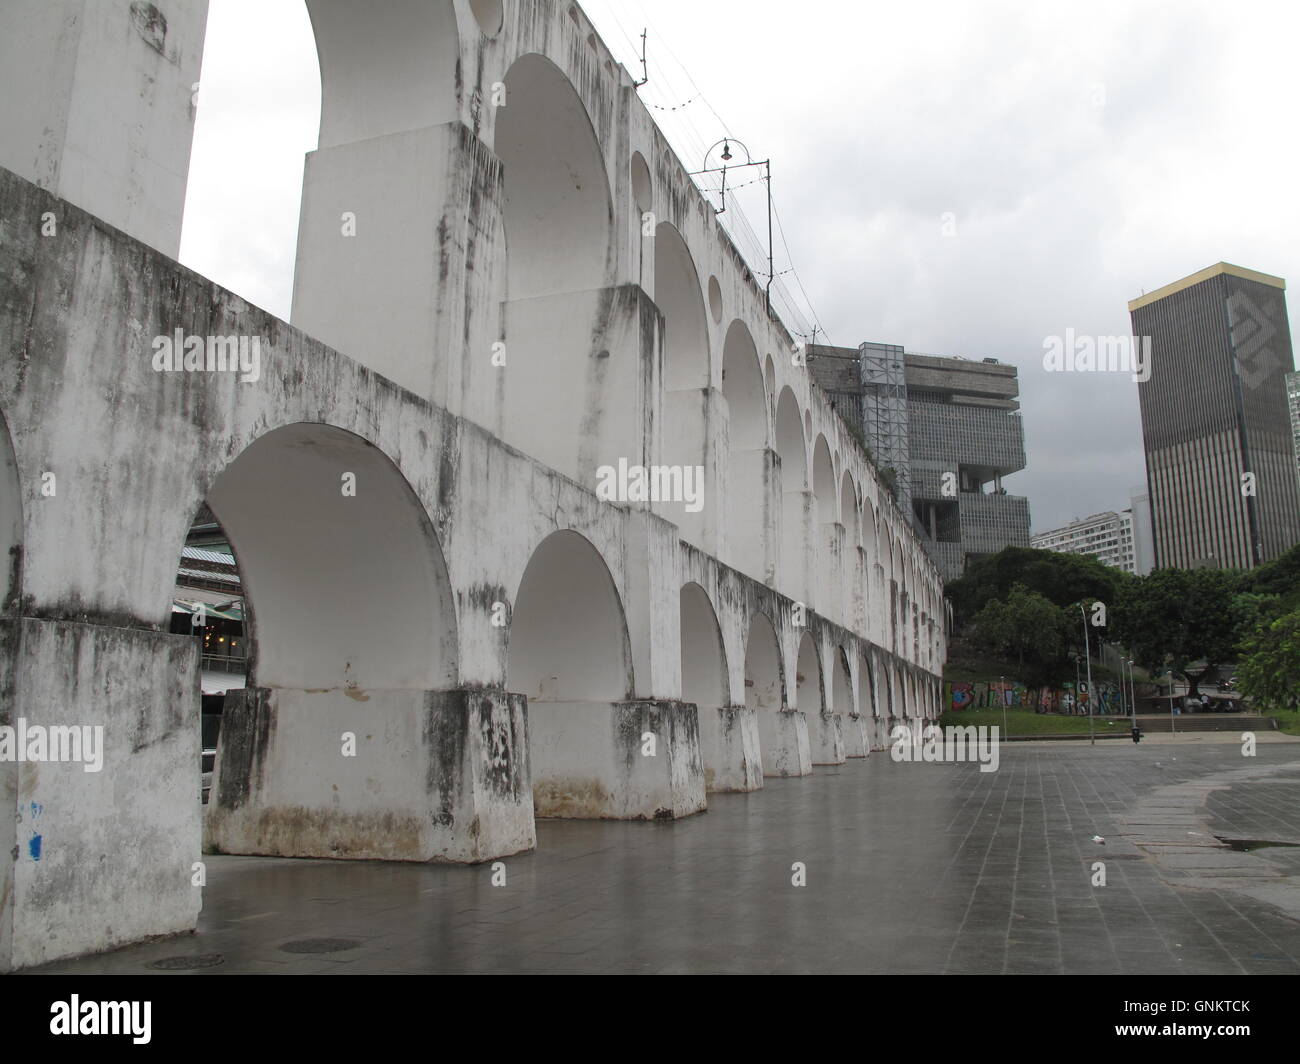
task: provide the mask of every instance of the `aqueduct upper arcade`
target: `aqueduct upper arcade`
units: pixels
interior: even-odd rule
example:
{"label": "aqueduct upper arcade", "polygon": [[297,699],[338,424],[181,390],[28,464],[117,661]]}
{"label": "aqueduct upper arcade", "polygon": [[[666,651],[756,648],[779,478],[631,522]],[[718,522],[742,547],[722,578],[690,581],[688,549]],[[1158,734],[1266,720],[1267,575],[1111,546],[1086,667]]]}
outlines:
{"label": "aqueduct upper arcade", "polygon": [[[3,724],[104,726],[104,770],[64,763],[0,762],[0,968],[21,966],[194,927],[201,897],[190,873],[204,846],[229,853],[478,863],[534,847],[534,816],[676,818],[705,810],[708,790],[750,790],[881,748],[893,724],[937,717],[944,646],[942,582],[853,437],[814,386],[751,273],[581,10],[562,0],[308,0],[323,76],[320,144],[306,165],[292,327],[175,263],[203,31],[202,4],[20,0],[0,13],[5,92],[0,123],[0,537],[8,557],[0,658]],[[206,502],[229,536],[245,585],[254,655],[248,690],[228,701],[210,805],[196,801],[198,647],[167,630],[178,556],[195,513]],[[606,501],[598,492],[602,468],[703,467],[698,499]],[[160,337],[182,350],[256,339],[258,373],[159,367]],[[51,99],[50,114],[17,113],[18,98]]]}

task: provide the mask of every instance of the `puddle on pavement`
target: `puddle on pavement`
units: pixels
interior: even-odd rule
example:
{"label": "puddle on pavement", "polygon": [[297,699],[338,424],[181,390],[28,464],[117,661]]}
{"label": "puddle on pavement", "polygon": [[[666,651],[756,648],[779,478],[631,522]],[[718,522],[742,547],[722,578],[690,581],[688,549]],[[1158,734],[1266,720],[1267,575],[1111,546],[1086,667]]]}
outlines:
{"label": "puddle on pavement", "polygon": [[1230,838],[1215,836],[1219,841],[1224,843],[1236,852],[1250,852],[1261,849],[1278,847],[1287,848],[1293,848],[1300,847],[1300,843],[1278,841],[1274,840],[1254,840]]}

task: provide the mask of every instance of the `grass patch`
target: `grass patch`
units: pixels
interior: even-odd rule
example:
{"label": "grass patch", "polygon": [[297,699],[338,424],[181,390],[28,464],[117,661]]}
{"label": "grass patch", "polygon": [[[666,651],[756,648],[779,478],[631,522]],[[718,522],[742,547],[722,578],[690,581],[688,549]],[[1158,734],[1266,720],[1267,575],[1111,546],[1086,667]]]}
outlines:
{"label": "grass patch", "polygon": [[[1006,713],[1006,726],[1009,738],[1014,737],[1041,735],[1089,734],[1089,717],[1067,716],[1052,714],[1039,714],[1035,712],[1009,708]],[[955,726],[1003,726],[1003,715],[1000,709],[949,712],[944,714],[939,722],[942,727]],[[1113,716],[1098,716],[1093,719],[1096,734],[1121,732],[1128,733],[1129,719]]]}
{"label": "grass patch", "polygon": [[1279,709],[1263,709],[1255,711],[1264,716],[1274,717],[1277,721],[1280,731],[1289,735],[1300,736],[1300,711]]}

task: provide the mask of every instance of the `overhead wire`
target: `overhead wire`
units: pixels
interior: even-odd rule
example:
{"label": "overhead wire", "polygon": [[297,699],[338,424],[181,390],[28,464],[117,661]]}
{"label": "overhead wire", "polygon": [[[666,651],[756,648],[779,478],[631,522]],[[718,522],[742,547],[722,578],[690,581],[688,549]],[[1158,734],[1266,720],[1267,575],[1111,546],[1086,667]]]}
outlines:
{"label": "overhead wire", "polygon": [[[685,163],[688,171],[708,168],[707,155],[720,139],[736,140],[728,125],[673,50],[667,38],[659,32],[640,0],[625,0],[639,11],[652,43],[647,51],[647,72],[651,81],[639,91],[646,106],[664,116],[659,121],[665,137],[687,160],[700,158],[699,164]],[[779,270],[773,265],[774,276],[770,277],[773,309],[791,333],[800,339],[812,341],[819,332],[825,343],[830,341],[794,263],[787,236],[773,195],[772,204],[773,217],[788,268]],[[733,185],[728,182],[726,210],[718,219],[756,276],[766,281],[769,250],[754,228],[736,192],[768,180],[766,176]],[[721,204],[721,174],[695,174],[696,185],[716,210]],[[717,123],[722,135],[711,140],[694,120],[689,106],[700,102]],[[603,6],[634,55],[636,68],[640,66],[641,54],[618,14],[615,0],[611,0]],[[792,275],[802,302],[802,307],[783,278]],[[660,49],[677,68],[673,72],[659,56]],[[679,88],[682,77],[692,91],[686,93]],[[777,258],[773,247],[770,257]]]}

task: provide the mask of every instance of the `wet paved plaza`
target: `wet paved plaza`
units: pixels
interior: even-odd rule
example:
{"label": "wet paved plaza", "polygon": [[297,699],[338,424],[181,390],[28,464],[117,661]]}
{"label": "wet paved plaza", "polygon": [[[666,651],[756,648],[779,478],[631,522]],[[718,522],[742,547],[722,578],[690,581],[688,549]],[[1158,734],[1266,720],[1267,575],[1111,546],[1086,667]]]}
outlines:
{"label": "wet paved plaza", "polygon": [[[145,974],[160,959],[206,957],[203,973],[1005,973],[1300,974],[1300,899],[1300,849],[1268,847],[1238,854],[1213,836],[1300,844],[1300,743],[1261,743],[1256,758],[1243,758],[1239,745],[1208,736],[1179,742],[1033,743],[1004,746],[999,772],[981,773],[978,765],[898,764],[882,753],[801,779],[771,780],[755,795],[711,795],[709,813],[676,823],[540,822],[538,851],[505,860],[505,885],[495,887],[493,868],[210,857],[199,932],[46,967],[40,972]],[[1093,886],[1097,861],[1105,862],[1106,886]],[[797,861],[806,868],[806,886],[792,885]]]}

